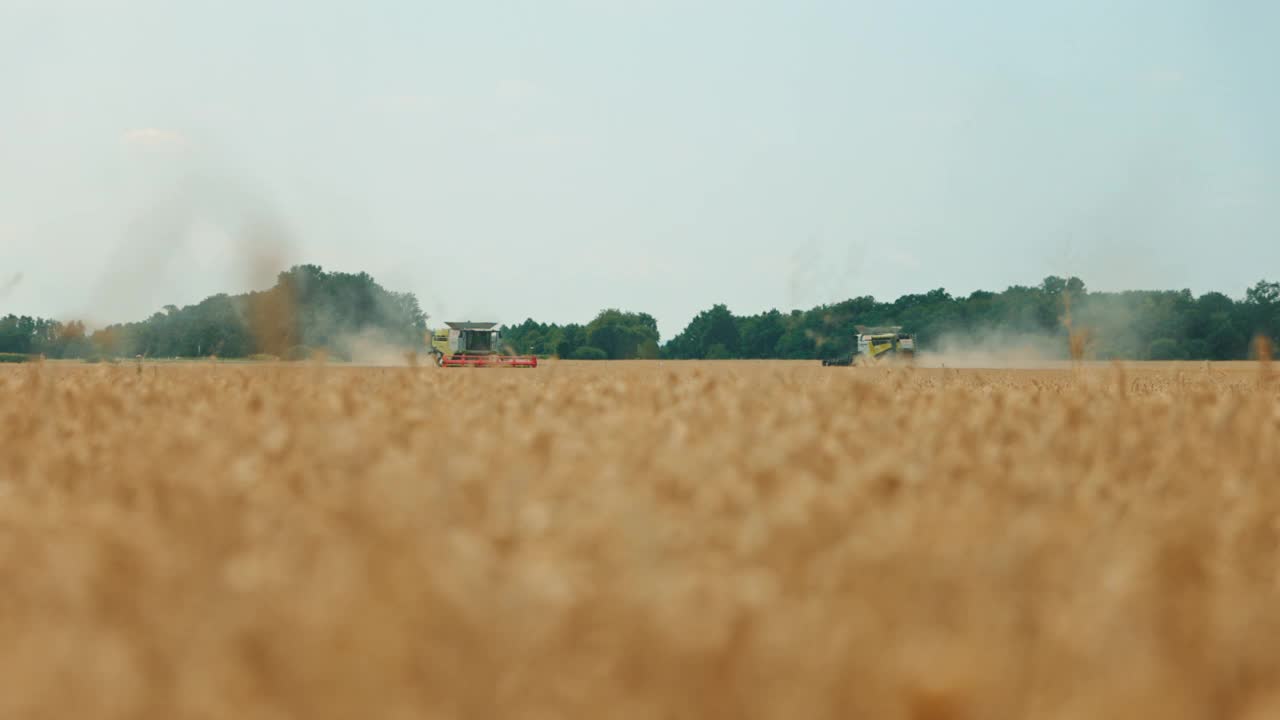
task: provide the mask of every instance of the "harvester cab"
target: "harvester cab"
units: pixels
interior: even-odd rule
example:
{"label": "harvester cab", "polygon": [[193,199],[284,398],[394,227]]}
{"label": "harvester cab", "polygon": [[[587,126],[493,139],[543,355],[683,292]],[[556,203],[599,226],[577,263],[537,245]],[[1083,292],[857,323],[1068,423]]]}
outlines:
{"label": "harvester cab", "polygon": [[495,322],[446,322],[447,327],[433,331],[431,337],[431,351],[436,357],[436,365],[443,367],[498,367],[531,368],[537,367],[537,356],[515,356],[503,354],[500,332]]}

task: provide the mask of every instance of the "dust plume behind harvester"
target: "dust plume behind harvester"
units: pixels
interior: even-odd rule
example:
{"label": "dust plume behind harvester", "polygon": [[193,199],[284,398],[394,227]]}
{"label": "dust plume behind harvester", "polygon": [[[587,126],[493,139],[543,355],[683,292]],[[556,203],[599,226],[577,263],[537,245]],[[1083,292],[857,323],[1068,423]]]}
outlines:
{"label": "dust plume behind harvester", "polygon": [[445,322],[447,327],[433,331],[431,335],[431,351],[435,356],[437,365],[441,367],[482,367],[537,368],[537,356],[504,355],[501,335],[496,322],[455,322]]}
{"label": "dust plume behind harvester", "polygon": [[854,354],[846,356],[833,358],[824,358],[822,362],[824,366],[843,366],[875,363],[887,360],[914,361],[916,339],[914,335],[902,332],[902,326],[872,326],[856,325],[856,342]]}

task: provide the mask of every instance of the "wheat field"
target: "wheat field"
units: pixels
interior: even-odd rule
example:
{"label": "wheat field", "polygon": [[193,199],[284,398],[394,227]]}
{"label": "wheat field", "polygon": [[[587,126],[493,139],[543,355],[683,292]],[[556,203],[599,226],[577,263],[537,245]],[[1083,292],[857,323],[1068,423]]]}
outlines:
{"label": "wheat field", "polygon": [[1035,370],[824,368],[813,362],[552,362],[531,371],[203,363],[0,366],[0,639],[0,718],[486,719],[847,718],[950,720],[989,718],[1271,718],[1280,716],[1280,391],[1267,366],[1252,363],[1099,365]]}

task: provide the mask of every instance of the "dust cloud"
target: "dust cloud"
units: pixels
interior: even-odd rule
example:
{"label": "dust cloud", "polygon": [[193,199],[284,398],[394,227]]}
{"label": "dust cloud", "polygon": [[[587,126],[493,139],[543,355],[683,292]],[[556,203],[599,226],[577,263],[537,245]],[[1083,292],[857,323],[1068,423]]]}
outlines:
{"label": "dust cloud", "polygon": [[[276,274],[285,267],[297,244],[288,224],[276,211],[266,194],[240,179],[212,172],[193,172],[150,197],[123,228],[120,241],[102,273],[92,295],[94,307],[112,307],[128,316],[117,318],[84,318],[96,321],[138,320],[179,299],[157,295],[173,291],[169,283],[156,283],[157,278],[185,272],[222,274],[228,272],[249,289],[266,289],[274,283]],[[193,303],[204,298],[189,298]]]}
{"label": "dust cloud", "polygon": [[918,352],[915,363],[922,367],[936,367],[986,369],[1043,369],[1063,367],[1069,364],[1069,343],[1066,335],[1007,332],[996,329],[958,333],[948,333],[932,343],[934,350]]}
{"label": "dust cloud", "polygon": [[413,354],[401,344],[390,343],[379,330],[370,328],[362,331],[341,336],[333,345],[340,349],[349,359],[351,365],[377,367],[407,367],[411,365]]}

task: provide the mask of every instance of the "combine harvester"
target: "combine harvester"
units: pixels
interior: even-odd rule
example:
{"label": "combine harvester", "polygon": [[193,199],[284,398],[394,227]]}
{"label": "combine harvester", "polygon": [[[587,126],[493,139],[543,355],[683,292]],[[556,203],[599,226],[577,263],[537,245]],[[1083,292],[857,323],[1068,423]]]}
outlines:
{"label": "combine harvester", "polygon": [[914,360],[915,350],[915,335],[903,333],[901,326],[874,327],[857,325],[856,349],[853,355],[839,358],[824,358],[821,363],[825,366],[847,366],[855,364],[870,364],[892,359],[910,362]]}
{"label": "combine harvester", "polygon": [[431,338],[431,351],[436,357],[436,365],[442,367],[490,367],[513,368],[537,368],[537,356],[520,356],[503,354],[500,334],[495,322],[469,322],[446,322],[448,328],[433,331]]}

